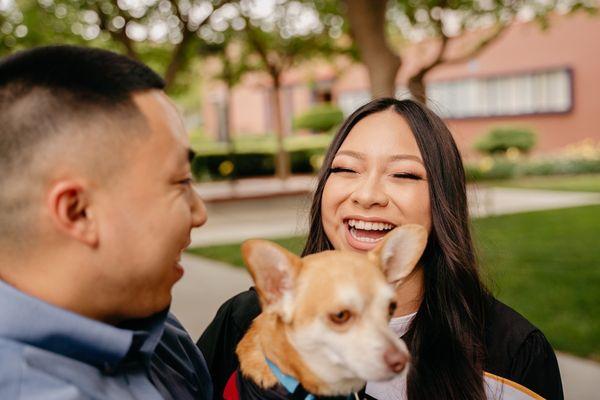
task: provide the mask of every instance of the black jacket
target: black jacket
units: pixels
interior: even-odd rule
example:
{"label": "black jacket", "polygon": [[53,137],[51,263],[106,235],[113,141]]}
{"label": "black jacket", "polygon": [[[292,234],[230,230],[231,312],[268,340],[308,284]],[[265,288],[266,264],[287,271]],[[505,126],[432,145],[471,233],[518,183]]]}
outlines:
{"label": "black jacket", "polygon": [[[553,350],[542,332],[515,311],[495,299],[491,299],[486,315],[486,350],[485,371],[520,384],[549,400],[564,400],[562,385],[557,361]],[[213,379],[215,400],[222,400],[222,394],[228,379],[239,366],[235,349],[253,320],[261,311],[257,293],[252,289],[236,295],[221,306],[212,322],[199,339],[197,344],[204,355]]]}

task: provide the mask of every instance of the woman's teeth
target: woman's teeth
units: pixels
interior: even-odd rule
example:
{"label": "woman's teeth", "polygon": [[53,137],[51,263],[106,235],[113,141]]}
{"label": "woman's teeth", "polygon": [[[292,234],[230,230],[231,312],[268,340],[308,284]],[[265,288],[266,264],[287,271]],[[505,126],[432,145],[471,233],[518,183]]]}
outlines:
{"label": "woman's teeth", "polygon": [[348,225],[353,228],[357,229],[373,231],[373,230],[378,231],[385,231],[393,229],[395,225],[385,223],[369,222],[360,220],[348,219]]}
{"label": "woman's teeth", "polygon": [[395,227],[394,225],[380,222],[370,222],[352,219],[348,221],[349,231],[352,237],[358,241],[369,243],[374,243],[380,241],[384,237],[387,232]]}

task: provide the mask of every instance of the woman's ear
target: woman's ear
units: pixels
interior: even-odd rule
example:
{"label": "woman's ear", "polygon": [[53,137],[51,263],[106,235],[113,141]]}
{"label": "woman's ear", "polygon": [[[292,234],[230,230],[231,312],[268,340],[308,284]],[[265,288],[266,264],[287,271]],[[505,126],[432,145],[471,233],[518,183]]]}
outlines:
{"label": "woman's ear", "polygon": [[90,210],[90,203],[89,194],[84,183],[73,180],[62,180],[53,184],[47,194],[47,210],[55,228],[64,234],[74,239],[91,246],[96,246],[98,241],[97,223]]}
{"label": "woman's ear", "polygon": [[272,311],[278,313],[288,323],[291,319],[293,304],[292,299],[294,286],[302,263],[300,258],[277,244],[266,240],[248,240],[243,243],[241,248],[243,258],[254,281],[260,298],[266,311]]}
{"label": "woman's ear", "polygon": [[427,232],[425,228],[420,225],[410,224],[396,228],[387,234],[380,244],[374,249],[368,253],[369,259],[377,265],[384,273],[388,282],[398,285],[411,273],[422,255],[427,243]]}

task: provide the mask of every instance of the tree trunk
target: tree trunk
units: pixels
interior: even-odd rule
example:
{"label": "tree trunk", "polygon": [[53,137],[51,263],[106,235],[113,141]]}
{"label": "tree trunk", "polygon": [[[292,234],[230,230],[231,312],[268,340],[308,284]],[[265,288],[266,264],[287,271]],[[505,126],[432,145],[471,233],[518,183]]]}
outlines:
{"label": "tree trunk", "polygon": [[386,35],[386,21],[385,16],[387,8],[387,0],[345,0],[346,11],[353,37],[358,47],[361,59],[368,71],[371,87],[372,97],[394,97],[396,89],[395,80],[401,64],[401,59],[389,46]]}
{"label": "tree trunk", "polygon": [[290,163],[288,154],[284,147],[284,131],[281,102],[280,93],[280,72],[273,71],[271,74],[273,82],[272,102],[273,110],[273,119],[277,141],[277,147],[275,168],[276,176],[280,179],[287,179],[290,174]]}
{"label": "tree trunk", "polygon": [[426,103],[426,85],[424,80],[425,74],[418,73],[410,78],[408,84],[408,88],[411,94],[412,98],[424,104]]}
{"label": "tree trunk", "polygon": [[174,49],[164,77],[165,83],[165,90],[169,90],[172,86],[174,84],[177,73],[180,71],[185,64],[186,60],[186,52],[189,44],[193,38],[194,33],[187,30],[184,30],[182,41],[176,45]]}

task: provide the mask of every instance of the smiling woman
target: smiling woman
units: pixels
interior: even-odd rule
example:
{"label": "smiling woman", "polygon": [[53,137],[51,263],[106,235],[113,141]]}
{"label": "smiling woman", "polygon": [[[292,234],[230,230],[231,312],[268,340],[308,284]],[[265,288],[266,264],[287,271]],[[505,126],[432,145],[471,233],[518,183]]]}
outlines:
{"label": "smiling woman", "polygon": [[[543,334],[520,315],[491,296],[481,281],[470,232],[464,171],[460,155],[450,132],[441,119],[422,105],[413,101],[387,98],[372,101],[355,111],[343,124],[327,152],[312,203],[308,238],[302,256],[333,249],[364,253],[375,248],[388,230],[405,224],[421,224],[429,233],[427,246],[419,263],[400,285],[392,281],[396,288],[396,305],[390,327],[407,342],[413,361],[408,375],[401,375],[388,382],[368,382],[361,398],[382,400],[393,399],[497,399],[502,392],[506,398],[534,398],[563,399],[562,387],[555,355]],[[249,291],[235,297],[223,305],[213,322],[197,343],[206,356],[215,384],[215,398],[219,398],[226,381],[238,365],[234,349],[260,309],[255,292]]]}

